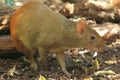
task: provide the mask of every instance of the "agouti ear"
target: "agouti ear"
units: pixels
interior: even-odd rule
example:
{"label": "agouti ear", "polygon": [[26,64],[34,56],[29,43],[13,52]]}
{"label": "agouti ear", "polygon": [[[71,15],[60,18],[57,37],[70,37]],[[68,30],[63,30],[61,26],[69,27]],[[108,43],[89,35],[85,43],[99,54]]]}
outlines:
{"label": "agouti ear", "polygon": [[82,34],[82,32],[83,34],[86,27],[86,20],[81,19],[77,24],[76,26],[76,30],[77,32]]}

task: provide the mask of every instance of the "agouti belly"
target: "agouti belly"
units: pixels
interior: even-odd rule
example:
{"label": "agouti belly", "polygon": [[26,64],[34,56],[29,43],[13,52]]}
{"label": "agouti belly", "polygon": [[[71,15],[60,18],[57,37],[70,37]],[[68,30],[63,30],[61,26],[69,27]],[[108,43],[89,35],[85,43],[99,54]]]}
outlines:
{"label": "agouti belly", "polygon": [[49,8],[43,4],[36,0],[34,1],[30,1],[22,6],[21,8],[16,11],[12,18],[10,27],[11,37],[14,44],[18,50],[22,52],[27,56],[31,63],[31,65],[36,71],[37,66],[36,62],[35,62],[33,57],[36,51],[37,51],[41,59],[42,68],[43,70],[46,62],[45,59],[46,52],[47,53],[51,50],[52,50],[56,53],[57,59],[58,60],[63,71],[68,77],[70,77],[70,73],[66,70],[66,67],[64,59],[64,52],[66,49],[67,48],[82,48],[80,47],[86,48],[93,51],[94,50],[101,51],[104,46],[104,42],[100,36],[92,29],[86,24],[85,20],[81,20],[77,23],[70,21],[60,14],[53,11]]}

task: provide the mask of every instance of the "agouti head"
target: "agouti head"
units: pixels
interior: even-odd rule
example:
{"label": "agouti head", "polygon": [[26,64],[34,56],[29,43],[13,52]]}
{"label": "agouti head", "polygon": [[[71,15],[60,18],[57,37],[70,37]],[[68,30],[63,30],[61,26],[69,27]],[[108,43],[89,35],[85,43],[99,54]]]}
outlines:
{"label": "agouti head", "polygon": [[71,21],[66,18],[60,14],[53,11],[38,0],[32,0],[22,6],[21,8],[16,11],[12,18],[10,27],[11,37],[14,44],[18,50],[22,52],[27,56],[31,63],[31,65],[36,71],[37,66],[36,62],[34,60],[34,55],[36,51],[38,52],[40,59],[41,57],[42,69],[45,68],[45,63],[46,65],[45,59],[45,55],[51,50],[53,50],[56,55],[57,59],[59,62],[61,67],[65,74],[69,77],[71,75],[67,72],[63,54],[66,49],[69,48],[86,48],[92,50],[100,50],[104,47],[104,43],[102,39],[95,31],[88,27],[88,26],[84,20],[81,20],[77,23]]}
{"label": "agouti head", "polygon": [[77,24],[76,22],[75,31],[75,38],[74,36],[75,39],[72,45],[72,42],[70,43],[72,47],[73,44],[74,45],[78,48],[83,47],[81,48],[86,48],[92,51],[96,50],[97,51],[102,51],[105,46],[103,39],[101,38],[97,32],[89,27],[91,25],[86,24],[86,21],[84,20],[80,20]]}

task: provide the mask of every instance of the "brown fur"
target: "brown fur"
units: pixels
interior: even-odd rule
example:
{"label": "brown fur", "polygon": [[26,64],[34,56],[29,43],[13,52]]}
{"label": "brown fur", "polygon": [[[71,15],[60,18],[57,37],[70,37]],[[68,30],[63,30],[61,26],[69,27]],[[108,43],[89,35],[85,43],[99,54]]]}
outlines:
{"label": "brown fur", "polygon": [[17,49],[25,54],[29,59],[31,63],[31,66],[35,68],[36,70],[37,66],[35,62],[33,57],[36,51],[38,51],[38,53],[41,59],[42,65],[42,70],[46,64],[45,59],[45,57],[46,53],[51,52],[57,53],[56,54],[57,58],[60,64],[62,69],[67,76],[70,77],[70,74],[67,72],[66,67],[64,60],[64,54],[65,49],[70,48],[87,48],[91,50],[96,50],[100,51],[104,47],[104,43],[101,37],[95,31],[88,27],[86,26],[88,26],[85,22],[84,20],[81,20],[77,23],[70,21],[60,14],[53,11],[49,8],[43,4],[39,2],[35,1],[30,1],[24,5],[19,9],[15,12],[11,21],[10,29],[11,33],[11,37]]}

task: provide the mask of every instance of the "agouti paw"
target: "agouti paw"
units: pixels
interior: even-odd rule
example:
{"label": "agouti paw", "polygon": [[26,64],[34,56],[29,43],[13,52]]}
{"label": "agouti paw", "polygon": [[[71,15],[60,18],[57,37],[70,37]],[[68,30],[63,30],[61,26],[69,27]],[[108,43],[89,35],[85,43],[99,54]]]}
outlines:
{"label": "agouti paw", "polygon": [[32,63],[31,66],[35,72],[37,70],[38,66],[36,63]]}
{"label": "agouti paw", "polygon": [[71,78],[72,75],[66,70],[63,70],[64,74],[69,78]]}

